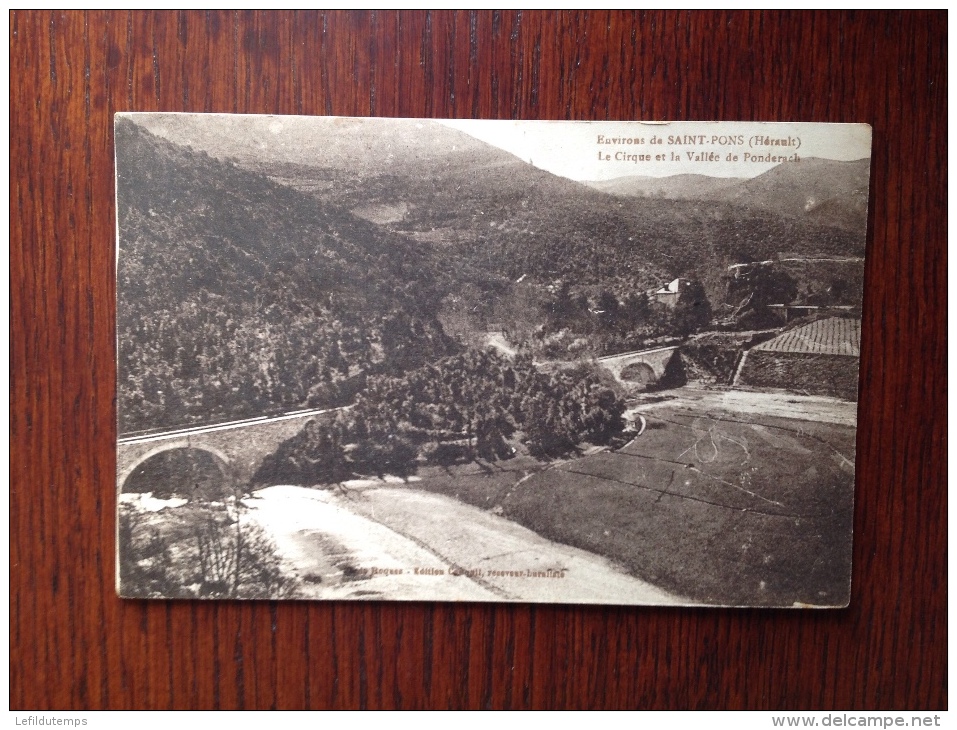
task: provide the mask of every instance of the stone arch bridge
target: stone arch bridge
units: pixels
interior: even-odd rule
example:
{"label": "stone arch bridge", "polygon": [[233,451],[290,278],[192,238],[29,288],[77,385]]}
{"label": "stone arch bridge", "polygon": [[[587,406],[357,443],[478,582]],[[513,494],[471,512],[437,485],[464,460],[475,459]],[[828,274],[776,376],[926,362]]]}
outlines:
{"label": "stone arch bridge", "polygon": [[[597,358],[599,364],[612,372],[617,379],[623,382],[653,385],[660,380],[672,358],[681,344],[640,351],[635,351]],[[623,379],[622,372],[630,366],[628,377]]]}
{"label": "stone arch bridge", "polygon": [[131,475],[142,465],[153,457],[180,449],[195,449],[210,454],[224,476],[234,479],[240,484],[247,484],[266,457],[274,452],[279,445],[299,432],[310,419],[331,421],[342,408],[301,411],[274,417],[262,417],[208,426],[202,426],[119,438],[117,444],[117,486],[120,493]]}

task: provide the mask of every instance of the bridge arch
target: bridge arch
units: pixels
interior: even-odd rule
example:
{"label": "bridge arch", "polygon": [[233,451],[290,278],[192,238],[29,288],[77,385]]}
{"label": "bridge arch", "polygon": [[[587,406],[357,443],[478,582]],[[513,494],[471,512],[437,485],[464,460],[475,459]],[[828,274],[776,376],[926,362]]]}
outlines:
{"label": "bridge arch", "polygon": [[332,409],[312,409],[275,416],[264,416],[238,421],[195,426],[163,432],[130,435],[117,439],[117,488],[119,492],[130,491],[130,478],[145,464],[152,466],[149,459],[174,449],[195,449],[209,454],[214,459],[218,472],[227,476],[232,487],[246,488],[266,457],[275,452],[282,443],[301,431],[306,422],[313,419],[333,421],[337,414],[351,407],[346,406]]}
{"label": "bridge arch", "polygon": [[659,385],[666,381],[673,381],[677,374],[676,368],[680,368],[680,359],[675,356],[681,345],[669,345],[648,350],[628,352],[598,358],[597,363],[607,369],[621,382],[641,385],[647,388]]}
{"label": "bridge arch", "polygon": [[657,382],[659,377],[650,364],[639,360],[630,363],[621,368],[619,379],[629,382],[641,384],[646,386],[651,385]]}
{"label": "bridge arch", "polygon": [[[171,471],[190,469],[189,477],[193,484],[184,486],[176,492],[184,497],[190,493],[190,486],[194,489],[201,487],[211,491],[218,491],[234,482],[234,470],[231,460],[227,454],[215,446],[190,439],[183,439],[160,444],[139,455],[119,475],[120,492],[155,491],[155,486],[151,489],[138,489],[139,481],[144,486],[154,486],[157,480],[156,472]],[[169,474],[185,481],[186,474],[177,475]]]}

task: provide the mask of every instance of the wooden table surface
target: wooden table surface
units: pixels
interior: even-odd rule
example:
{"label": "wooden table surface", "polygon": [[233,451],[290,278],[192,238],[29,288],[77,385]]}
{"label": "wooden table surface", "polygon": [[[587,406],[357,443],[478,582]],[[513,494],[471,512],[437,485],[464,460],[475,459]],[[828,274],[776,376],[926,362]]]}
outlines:
{"label": "wooden table surface", "polygon": [[[945,485],[946,127],[946,12],[502,12],[195,12],[14,12],[10,14],[11,270],[10,701],[13,709],[150,708],[567,708],[938,709],[946,707],[946,489]],[[852,607],[835,611],[674,609],[512,605],[121,602],[114,594],[115,345],[112,115],[126,110],[542,119],[765,120],[871,123],[874,137],[863,329]]]}

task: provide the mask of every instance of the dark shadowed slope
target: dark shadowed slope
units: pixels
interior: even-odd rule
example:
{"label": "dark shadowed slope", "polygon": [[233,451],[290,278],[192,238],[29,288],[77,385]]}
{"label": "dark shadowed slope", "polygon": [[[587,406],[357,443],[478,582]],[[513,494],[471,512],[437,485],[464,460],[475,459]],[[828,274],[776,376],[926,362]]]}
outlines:
{"label": "dark shadowed slope", "polygon": [[[117,278],[120,431],[242,417],[309,405],[332,405],[348,399],[358,377],[370,369],[412,367],[448,351],[449,344],[434,317],[438,295],[428,249],[228,162],[159,139],[122,117],[116,124],[119,248]],[[394,346],[382,342],[387,330]]]}

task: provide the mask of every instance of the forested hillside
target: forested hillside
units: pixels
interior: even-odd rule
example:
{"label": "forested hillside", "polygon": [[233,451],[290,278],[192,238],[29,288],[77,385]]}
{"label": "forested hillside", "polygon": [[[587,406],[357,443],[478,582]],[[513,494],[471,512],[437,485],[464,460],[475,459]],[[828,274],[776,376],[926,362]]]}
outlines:
{"label": "forested hillside", "polygon": [[490,351],[470,350],[396,377],[372,377],[352,408],[342,410],[332,422],[309,421],[302,431],[282,444],[263,464],[253,481],[260,483],[332,484],[356,474],[409,476],[421,462],[448,466],[461,461],[510,459],[521,448],[539,459],[553,458],[573,452],[580,443],[606,444],[624,431],[624,402],[612,389],[603,384],[593,368],[585,365],[551,374],[540,372],[528,356],[519,356],[513,361]]}
{"label": "forested hillside", "polygon": [[308,405],[334,405],[349,401],[367,371],[404,370],[454,350],[436,320],[438,276],[427,250],[345,213],[319,205],[315,199],[228,163],[159,139],[121,118],[116,127],[120,249],[118,262],[119,432],[255,415]]}
{"label": "forested hillside", "polygon": [[[583,285],[601,285],[623,291],[648,288],[681,274],[697,272],[701,279],[731,263],[768,259],[783,251],[820,255],[863,255],[864,238],[859,231],[851,232],[811,217],[796,217],[746,205],[744,201],[623,198],[550,174],[514,158],[470,170],[459,166],[440,172],[433,178],[393,174],[386,166],[379,174],[357,178],[348,171],[326,170],[321,178],[302,178],[304,184],[319,198],[375,219],[376,207],[391,213],[379,226],[406,234],[424,243],[438,243],[464,267],[513,280],[523,275],[545,283],[566,276]],[[792,207],[806,204],[797,193]]]}
{"label": "forested hillside", "polygon": [[[546,352],[551,334],[564,332],[554,354],[565,354],[573,344],[586,355],[612,352],[670,332],[706,326],[710,312],[726,299],[728,264],[774,258],[782,250],[794,256],[861,255],[864,241],[859,232],[723,201],[622,198],[552,174],[466,135],[431,122],[397,123],[393,136],[353,123],[353,134],[327,137],[340,153],[322,149],[322,135],[302,138],[304,153],[283,159],[275,149],[257,156],[252,137],[234,141],[206,130],[191,147],[183,130],[175,143],[137,126],[134,116],[116,121],[119,238],[118,285],[119,408],[121,433],[273,413],[308,406],[322,407],[352,403],[370,375],[399,375],[462,349],[450,334],[475,343],[489,324],[505,323],[515,344]],[[644,293],[680,275],[702,283],[695,317],[665,315],[649,305]],[[807,175],[779,172],[775,203],[793,196],[793,210],[800,206]],[[808,280],[808,290],[832,285]]]}
{"label": "forested hillside", "polygon": [[631,176],[587,183],[589,187],[626,198],[640,197],[676,200],[723,202],[766,213],[800,219],[815,225],[837,226],[863,235],[865,231],[870,160],[842,161],[803,157],[800,161],[785,162],[752,179],[712,177],[682,174],[665,177]]}
{"label": "forested hillside", "polygon": [[328,207],[347,211],[423,243],[438,244],[446,260],[442,265],[460,281],[479,277],[515,279],[523,275],[546,283],[564,275],[583,285],[599,285],[622,291],[647,288],[693,271],[703,280],[730,263],[769,259],[781,251],[811,255],[864,255],[863,227],[835,231],[842,195],[851,196],[867,184],[867,161],[849,163],[812,159],[781,165],[750,181],[689,175],[658,179],[661,183],[680,180],[680,196],[621,197],[545,171],[505,151],[435,121],[414,119],[368,120],[343,118],[239,117],[224,116],[198,121],[189,115],[143,116],[143,123],[168,137],[310,194]]}

